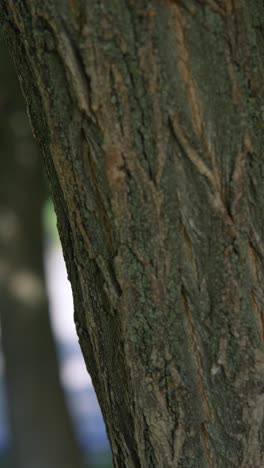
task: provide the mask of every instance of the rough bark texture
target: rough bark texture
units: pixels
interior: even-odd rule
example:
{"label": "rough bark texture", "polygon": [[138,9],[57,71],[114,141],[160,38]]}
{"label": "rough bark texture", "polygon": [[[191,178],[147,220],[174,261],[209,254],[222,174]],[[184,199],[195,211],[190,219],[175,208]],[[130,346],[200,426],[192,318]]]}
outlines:
{"label": "rough bark texture", "polygon": [[33,140],[25,110],[25,106],[11,60],[1,39],[0,46],[1,67],[0,72],[0,257],[0,318],[2,349],[4,353],[12,451],[14,468],[77,468],[81,466],[79,450],[75,438],[60,382],[55,350],[48,313],[48,303],[44,280],[42,230],[42,211],[45,194],[43,171],[40,154]]}
{"label": "rough bark texture", "polygon": [[187,0],[183,1],[95,0],[1,0],[1,21],[14,58],[27,101],[34,131],[42,149],[54,196],[63,248],[75,300],[75,319],[80,342],[105,418],[116,467],[264,467],[264,320],[264,256],[263,69],[263,0]]}

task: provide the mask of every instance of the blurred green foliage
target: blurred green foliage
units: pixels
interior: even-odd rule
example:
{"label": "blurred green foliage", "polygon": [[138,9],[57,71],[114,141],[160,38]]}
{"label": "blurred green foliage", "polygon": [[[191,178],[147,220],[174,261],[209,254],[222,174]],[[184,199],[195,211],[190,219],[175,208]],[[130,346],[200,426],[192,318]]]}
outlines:
{"label": "blurred green foliage", "polygon": [[44,235],[45,241],[49,242],[53,244],[58,244],[60,241],[58,232],[57,227],[57,220],[55,212],[53,203],[51,197],[48,197],[45,202],[44,204],[43,211],[43,221]]}

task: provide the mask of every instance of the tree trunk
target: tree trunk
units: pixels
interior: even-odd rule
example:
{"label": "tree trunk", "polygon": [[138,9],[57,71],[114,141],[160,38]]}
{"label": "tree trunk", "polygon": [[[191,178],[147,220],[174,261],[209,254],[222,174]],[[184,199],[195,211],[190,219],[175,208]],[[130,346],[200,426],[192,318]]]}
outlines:
{"label": "tree trunk", "polygon": [[0,147],[1,151],[0,170],[0,310],[2,343],[5,361],[6,378],[13,454],[16,468],[77,468],[81,466],[80,457],[60,383],[54,343],[51,331],[48,312],[48,304],[45,286],[43,266],[42,223],[41,218],[45,193],[41,158],[33,141],[25,111],[24,104],[12,64],[1,42],[0,53],[2,64],[0,74],[0,109],[1,113],[0,132]]}
{"label": "tree trunk", "polygon": [[74,294],[76,327],[87,366],[92,377],[106,422],[116,467],[264,467],[264,319],[264,244],[263,81],[263,0],[110,1],[1,0],[1,21],[14,58],[27,101],[34,132],[42,149],[53,192],[66,263]]}

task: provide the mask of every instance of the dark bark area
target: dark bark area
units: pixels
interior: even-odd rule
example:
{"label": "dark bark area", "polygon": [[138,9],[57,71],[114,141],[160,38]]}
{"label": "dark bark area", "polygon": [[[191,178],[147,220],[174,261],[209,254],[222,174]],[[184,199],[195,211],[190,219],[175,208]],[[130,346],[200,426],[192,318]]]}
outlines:
{"label": "dark bark area", "polygon": [[263,291],[264,255],[263,77],[263,1],[259,0],[119,1],[69,1],[9,0],[1,3],[1,23],[14,58],[27,101],[32,124],[43,153],[53,192],[64,253],[75,301],[75,320],[80,342],[105,418],[116,467],[261,467],[264,463],[264,417],[263,406],[264,352]]}
{"label": "dark bark area", "polygon": [[13,466],[17,468],[77,468],[81,466],[79,450],[74,435],[60,382],[54,343],[51,330],[48,312],[48,302],[45,286],[43,265],[42,214],[45,192],[42,163],[40,154],[33,140],[25,110],[25,104],[18,84],[13,65],[1,38],[0,47],[1,68],[0,73],[0,251],[0,312],[1,342],[5,360],[6,382],[12,443]]}

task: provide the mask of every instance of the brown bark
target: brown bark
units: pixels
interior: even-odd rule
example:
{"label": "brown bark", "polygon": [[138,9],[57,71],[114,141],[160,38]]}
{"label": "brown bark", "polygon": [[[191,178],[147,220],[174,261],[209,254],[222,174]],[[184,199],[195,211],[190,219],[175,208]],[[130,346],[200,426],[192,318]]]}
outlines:
{"label": "brown bark", "polygon": [[0,75],[0,150],[1,154],[0,167],[0,314],[1,338],[5,361],[6,381],[14,463],[15,468],[77,468],[81,466],[79,451],[74,435],[60,382],[54,343],[49,322],[48,305],[44,279],[43,262],[42,227],[41,218],[45,192],[41,157],[33,140],[25,110],[25,106],[10,58],[1,40],[0,47],[1,66]]}
{"label": "brown bark", "polygon": [[1,21],[14,58],[27,101],[34,131],[42,149],[54,196],[63,248],[75,301],[75,319],[81,346],[101,404],[111,442],[115,467],[260,467],[264,465],[263,400],[264,356],[263,341],[263,255],[264,197],[263,174],[263,0],[151,1],[71,1],[9,0],[2,3]]}

